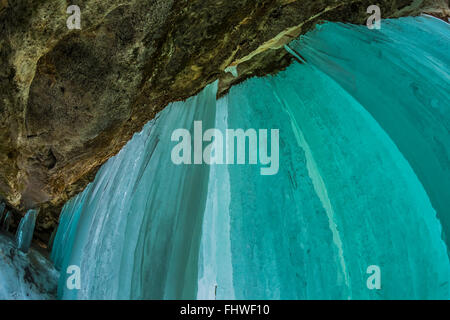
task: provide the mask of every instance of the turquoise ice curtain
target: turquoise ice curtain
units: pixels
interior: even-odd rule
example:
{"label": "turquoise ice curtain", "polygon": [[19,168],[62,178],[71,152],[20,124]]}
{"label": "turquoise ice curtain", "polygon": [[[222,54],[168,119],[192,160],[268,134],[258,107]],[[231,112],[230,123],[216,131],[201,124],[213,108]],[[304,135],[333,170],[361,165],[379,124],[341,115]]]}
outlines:
{"label": "turquoise ice curtain", "polygon": [[[107,162],[84,192],[68,202],[63,209],[53,247],[52,260],[61,272],[58,295],[62,299],[450,299],[450,265],[448,251],[450,238],[450,26],[430,16],[382,21],[381,30],[369,30],[366,26],[326,23],[289,44],[289,51],[301,58],[276,76],[252,79],[232,88],[227,95],[217,100],[217,83],[211,84],[195,97],[171,104],[130,141],[119,154]],[[218,164],[176,165],[171,160],[173,131],[183,127],[194,135],[194,121],[202,121],[203,129],[279,129],[279,165],[276,175],[261,175],[261,165],[234,165]],[[82,287],[74,290],[67,287],[69,266],[79,266]],[[373,274],[379,275],[374,287]]]}

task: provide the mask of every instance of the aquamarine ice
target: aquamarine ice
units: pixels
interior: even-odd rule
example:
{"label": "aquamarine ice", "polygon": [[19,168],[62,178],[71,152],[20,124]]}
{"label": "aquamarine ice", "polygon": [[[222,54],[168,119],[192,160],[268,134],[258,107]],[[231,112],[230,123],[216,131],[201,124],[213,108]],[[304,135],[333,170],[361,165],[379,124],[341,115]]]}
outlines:
{"label": "aquamarine ice", "polygon": [[[84,192],[68,202],[62,212],[51,258],[61,273],[58,296],[62,299],[450,299],[450,265],[448,253],[450,234],[450,88],[450,25],[431,17],[383,20],[380,31],[347,24],[325,23],[288,45],[293,54],[300,54],[305,63],[295,62],[286,70],[273,77],[254,78],[234,87],[222,99],[216,100],[217,83],[211,84],[195,97],[169,105],[124,147],[119,154],[107,162]],[[194,121],[202,121],[204,129],[279,129],[279,172],[271,176],[261,175],[259,165],[176,165],[171,162],[172,132],[180,127],[193,131]],[[69,290],[66,285],[69,265],[79,266],[81,271],[81,290]],[[368,281],[374,266],[380,269],[380,289],[371,289]]]}

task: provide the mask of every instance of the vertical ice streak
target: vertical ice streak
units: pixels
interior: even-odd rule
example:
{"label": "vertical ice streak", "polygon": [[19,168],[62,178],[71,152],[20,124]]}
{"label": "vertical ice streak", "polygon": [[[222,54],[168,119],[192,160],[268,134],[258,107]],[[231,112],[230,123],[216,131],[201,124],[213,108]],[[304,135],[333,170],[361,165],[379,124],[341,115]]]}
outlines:
{"label": "vertical ice streak", "polygon": [[386,132],[408,161],[424,187],[443,226],[443,234],[449,248],[450,242],[450,172],[449,168],[450,150],[450,106],[449,102],[450,81],[450,25],[438,19],[426,17],[384,20],[380,30],[370,30],[360,26],[326,23],[290,45],[299,52],[313,65],[331,77],[356,99],[374,118]]}
{"label": "vertical ice streak", "polygon": [[2,203],[0,205],[0,229],[4,228],[3,227],[4,222],[5,218],[5,217],[7,214],[6,210],[5,209],[5,205],[6,204]]}
{"label": "vertical ice streak", "polygon": [[0,224],[1,226],[1,221],[2,221],[4,217],[5,205],[4,203],[0,203]]}
{"label": "vertical ice streak", "polygon": [[[306,164],[310,178],[313,184],[315,191],[320,199],[323,207],[327,213],[330,229],[333,235],[333,241],[338,250],[339,262],[345,283],[346,287],[351,291],[349,281],[349,277],[346,266],[342,241],[338,231],[334,210],[331,204],[325,184],[313,156],[311,149],[305,139],[303,134],[292,113],[288,106],[285,105],[286,111],[289,115],[292,125],[292,129],[296,140],[299,146],[304,150],[306,159]],[[277,94],[276,97],[281,104],[283,103]],[[349,292],[347,297],[351,300],[351,292]]]}
{"label": "vertical ice streak", "polygon": [[307,158],[303,149],[298,146],[289,115],[285,112],[274,92],[275,88],[269,79],[254,79],[233,88],[228,97],[228,124],[230,128],[280,129],[279,153],[280,167],[277,175],[263,177],[260,173],[260,166],[251,166],[241,165],[229,166],[230,182],[230,208],[233,281],[236,298],[241,299],[317,299],[346,298],[344,277],[341,277],[338,254],[329,225],[328,216],[315,190],[307,168]]}
{"label": "vertical ice streak", "polygon": [[[197,298],[210,300],[219,299],[234,299],[233,276],[231,249],[229,208],[230,204],[230,185],[228,167],[227,165],[212,165],[210,171],[208,193],[202,230],[202,239],[200,251],[199,282]],[[227,99],[226,97],[217,102],[216,113],[216,122],[215,127],[224,133],[227,128],[227,116],[228,112]]]}

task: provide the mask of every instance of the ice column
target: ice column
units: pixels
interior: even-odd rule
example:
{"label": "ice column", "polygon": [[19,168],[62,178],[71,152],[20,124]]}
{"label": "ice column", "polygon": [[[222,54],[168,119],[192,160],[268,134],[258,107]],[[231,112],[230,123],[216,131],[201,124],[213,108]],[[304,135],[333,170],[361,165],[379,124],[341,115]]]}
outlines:
{"label": "ice column", "polygon": [[18,227],[16,234],[16,243],[19,250],[26,253],[29,249],[31,245],[32,240],[35,226],[36,218],[39,211],[33,210],[29,210],[26,214],[21,220]]}

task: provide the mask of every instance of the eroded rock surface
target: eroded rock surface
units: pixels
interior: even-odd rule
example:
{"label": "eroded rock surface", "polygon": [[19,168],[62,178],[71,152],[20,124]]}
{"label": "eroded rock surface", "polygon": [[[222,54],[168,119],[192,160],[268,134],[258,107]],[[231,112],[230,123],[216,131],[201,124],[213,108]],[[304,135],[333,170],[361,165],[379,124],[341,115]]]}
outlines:
{"label": "eroded rock surface", "polygon": [[[12,207],[21,212],[33,207],[41,207],[36,234],[45,242],[56,224],[61,205],[71,197],[82,190],[93,178],[98,168],[119,150],[129,139],[170,102],[185,99],[197,93],[209,83],[220,78],[220,94],[226,93],[230,86],[253,76],[261,76],[284,69],[292,60],[282,46],[323,20],[364,23],[369,16],[365,11],[374,1],[356,0],[141,0],[68,1],[52,0],[40,2],[20,0],[0,0],[0,195]],[[448,14],[446,1],[392,0],[378,2],[384,18],[418,14],[424,11],[443,16]],[[78,5],[81,9],[81,30],[69,30],[66,25],[68,5]],[[235,67],[238,77],[227,71]]]}

